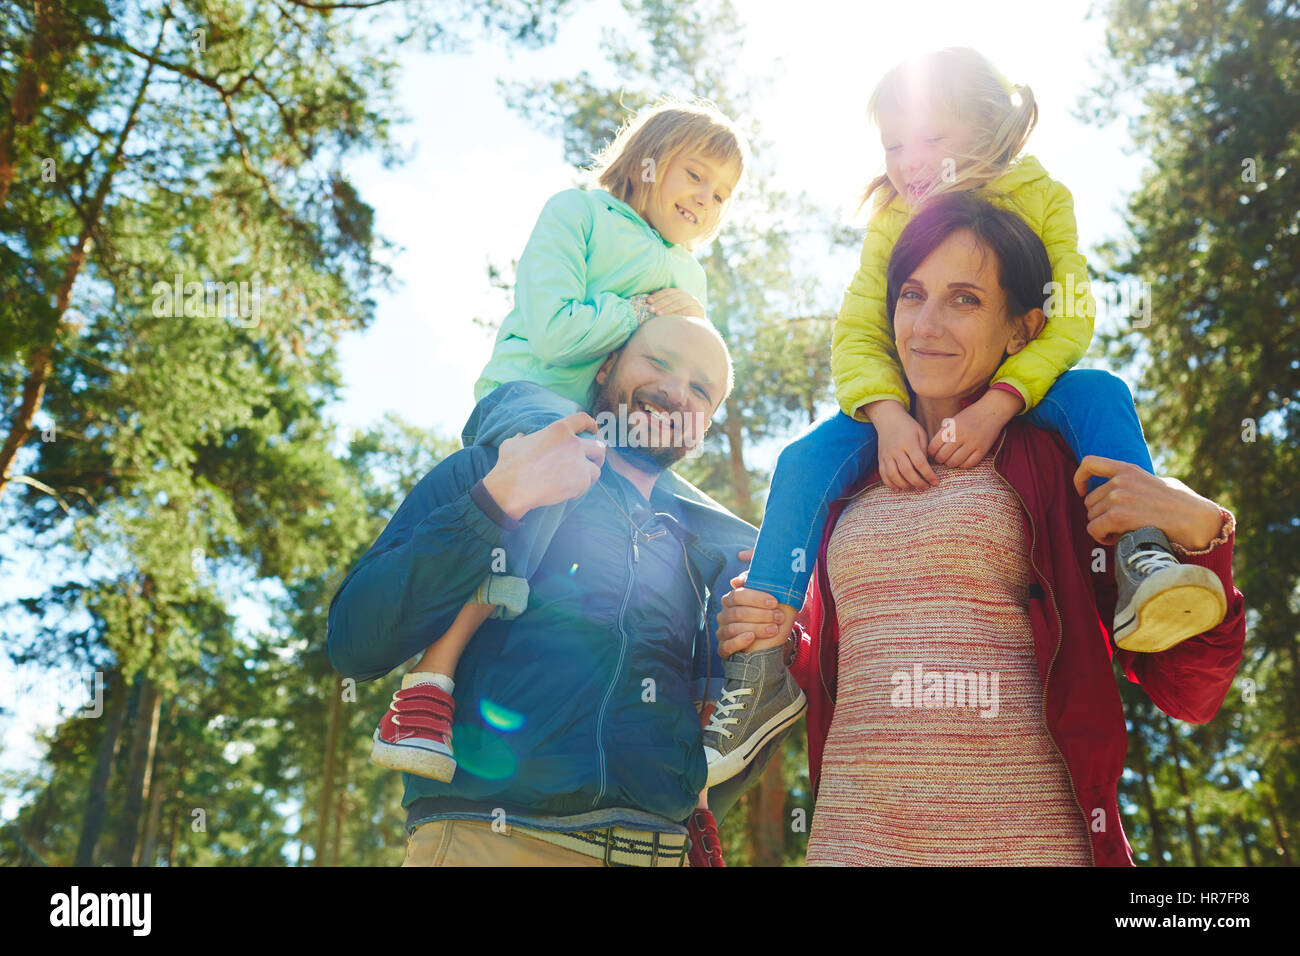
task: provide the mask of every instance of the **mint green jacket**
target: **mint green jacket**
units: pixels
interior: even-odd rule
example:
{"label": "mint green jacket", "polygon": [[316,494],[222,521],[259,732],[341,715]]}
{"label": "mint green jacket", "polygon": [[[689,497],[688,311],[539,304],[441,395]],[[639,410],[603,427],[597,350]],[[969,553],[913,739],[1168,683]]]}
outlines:
{"label": "mint green jacket", "polygon": [[706,280],[702,267],[684,247],[667,242],[629,205],[603,190],[571,188],[553,196],[545,205],[518,263],[514,307],[502,322],[491,357],[475,386],[476,402],[502,383],[526,379],[586,406],[595,374],[609,353],[623,344],[639,324],[629,297],[671,286],[691,293],[707,311]]}

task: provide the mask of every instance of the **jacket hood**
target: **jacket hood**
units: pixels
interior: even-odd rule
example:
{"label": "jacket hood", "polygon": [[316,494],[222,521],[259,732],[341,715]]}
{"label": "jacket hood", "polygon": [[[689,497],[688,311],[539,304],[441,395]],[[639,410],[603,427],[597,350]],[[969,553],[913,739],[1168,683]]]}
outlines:
{"label": "jacket hood", "polygon": [[[1001,175],[976,191],[977,194],[984,191],[1007,195],[1014,195],[1024,187],[1035,184],[1042,186],[1052,182],[1046,170],[1037,158],[1031,155],[1022,155],[1011,163]],[[899,194],[894,193],[888,204],[888,209],[894,213],[903,217],[905,221],[909,221],[916,210]]]}
{"label": "jacket hood", "polygon": [[1002,192],[1014,192],[1029,184],[1042,180],[1050,180],[1047,172],[1040,162],[1034,157],[1030,155],[1023,155],[1011,163],[1005,172],[989,184],[989,188]]}

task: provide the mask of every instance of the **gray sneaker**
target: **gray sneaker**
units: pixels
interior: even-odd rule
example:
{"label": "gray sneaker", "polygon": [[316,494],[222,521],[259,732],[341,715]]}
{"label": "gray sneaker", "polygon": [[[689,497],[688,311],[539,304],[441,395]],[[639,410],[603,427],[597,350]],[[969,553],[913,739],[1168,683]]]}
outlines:
{"label": "gray sneaker", "polygon": [[1125,650],[1150,653],[1162,651],[1212,628],[1222,621],[1226,613],[1225,593],[1218,576],[1205,567],[1180,564],[1165,534],[1155,527],[1145,527],[1122,535],[1116,547],[1116,574],[1118,593],[1113,633],[1117,646]]}
{"label": "gray sneaker", "polygon": [[723,662],[725,682],[723,691],[702,737],[708,766],[708,787],[713,787],[741,772],[766,743],[797,721],[806,707],[807,699],[784,664],[785,646],[781,645],[758,652],[733,654]]}

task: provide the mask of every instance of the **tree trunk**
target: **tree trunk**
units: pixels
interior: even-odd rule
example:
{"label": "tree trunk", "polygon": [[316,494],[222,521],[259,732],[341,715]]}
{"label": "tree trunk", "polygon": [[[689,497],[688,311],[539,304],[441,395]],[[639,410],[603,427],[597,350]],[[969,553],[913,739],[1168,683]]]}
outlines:
{"label": "tree trunk", "polygon": [[174,866],[176,846],[179,833],[181,815],[184,811],[184,807],[178,805],[171,815],[168,837],[167,864],[169,868]]}
{"label": "tree trunk", "polygon": [[342,677],[335,681],[328,708],[328,723],[317,818],[318,830],[315,843],[314,866],[325,866],[329,845],[329,825],[332,815],[334,780],[341,708]]}
{"label": "tree trunk", "polygon": [[781,866],[784,860],[785,832],[786,821],[785,814],[786,795],[782,770],[782,752],[778,748],[772,756],[748,802],[747,824],[752,866]]}
{"label": "tree trunk", "polygon": [[1248,839],[1248,831],[1245,822],[1238,817],[1235,822],[1242,848],[1245,866],[1250,867],[1254,866],[1253,856]]}
{"label": "tree trunk", "polygon": [[756,523],[757,515],[752,514],[752,498],[750,480],[744,461],[744,441],[742,429],[742,414],[734,397],[727,400],[727,415],[724,430],[728,440],[729,457],[733,494],[733,509],[737,515],[752,523]]}
{"label": "tree trunk", "polygon": [[1289,726],[1295,726],[1300,720],[1300,648],[1297,641],[1292,640],[1287,643],[1287,651],[1291,666],[1290,681],[1289,680],[1290,692],[1286,696],[1286,710]]}
{"label": "tree trunk", "polygon": [[1136,713],[1133,719],[1134,733],[1131,738],[1134,742],[1134,750],[1143,797],[1143,802],[1147,810],[1151,835],[1151,857],[1158,866],[1165,866],[1165,844],[1163,823],[1155,800],[1150,771],[1147,747],[1142,732],[1143,724]]}
{"label": "tree trunk", "polygon": [[78,867],[93,867],[94,852],[104,825],[107,803],[107,789],[120,741],[121,731],[126,713],[129,691],[119,671],[110,671],[104,682],[104,693],[111,698],[108,702],[106,722],[97,748],[95,767],[91,778],[82,828],[74,863]]}
{"label": "tree trunk", "polygon": [[330,866],[339,866],[342,827],[345,813],[350,761],[348,752],[345,748],[340,757],[340,775],[334,819]]}
{"label": "tree trunk", "polygon": [[1169,736],[1176,777],[1183,806],[1183,812],[1189,847],[1192,857],[1193,866],[1199,867],[1203,866],[1202,855],[1193,812],[1181,763],[1181,749],[1176,728],[1169,719],[1165,717],[1164,724]]}
{"label": "tree trunk", "polygon": [[1261,792],[1261,798],[1268,813],[1278,850],[1278,854],[1282,859],[1284,865],[1289,866],[1293,865],[1290,854],[1285,827],[1282,824],[1278,807],[1266,793]]}
{"label": "tree trunk", "polygon": [[36,116],[40,99],[50,93],[48,68],[53,53],[76,42],[65,23],[60,22],[60,4],[51,0],[35,0],[33,7],[35,26],[30,42],[23,54],[5,122],[0,127],[0,206],[4,203],[12,185],[17,161],[14,144],[17,128],[31,126]]}
{"label": "tree trunk", "polygon": [[144,838],[133,859],[133,866],[154,866],[157,849],[164,793],[167,785],[164,781],[166,775],[157,768],[166,766],[167,747],[159,747],[154,763],[155,767],[149,787],[149,808],[145,828]]}
{"label": "tree trunk", "polygon": [[115,866],[131,867],[139,834],[142,812],[150,781],[161,702],[156,686],[149,678],[142,678],[140,699],[133,731],[123,813],[119,826],[114,858]]}

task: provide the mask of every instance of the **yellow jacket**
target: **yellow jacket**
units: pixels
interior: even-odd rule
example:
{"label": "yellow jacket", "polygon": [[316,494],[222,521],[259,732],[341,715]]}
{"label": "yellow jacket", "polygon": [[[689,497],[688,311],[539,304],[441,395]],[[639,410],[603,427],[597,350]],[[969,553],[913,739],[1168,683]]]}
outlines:
{"label": "yellow jacket", "polygon": [[[1044,291],[1044,301],[1053,300],[1043,332],[1023,350],[1005,360],[991,382],[1007,384],[1019,391],[1027,410],[1038,403],[1060,374],[1073,366],[1086,352],[1093,334],[1095,304],[1088,287],[1086,260],[1078,251],[1077,227],[1071,194],[1065,186],[1051,179],[1035,157],[1024,155],[1010,165],[1004,174],[977,192],[995,205],[1018,213],[1045,243],[1056,287]],[[908,407],[908,398],[886,309],[886,267],[894,245],[914,211],[898,196],[886,207],[876,209],[869,223],[858,269],[846,293],[832,336],[832,369],[838,401],[843,412],[863,422],[869,419],[858,411],[865,404],[891,397]]]}

